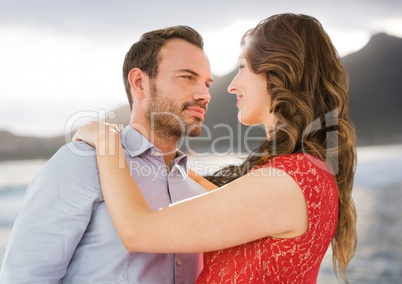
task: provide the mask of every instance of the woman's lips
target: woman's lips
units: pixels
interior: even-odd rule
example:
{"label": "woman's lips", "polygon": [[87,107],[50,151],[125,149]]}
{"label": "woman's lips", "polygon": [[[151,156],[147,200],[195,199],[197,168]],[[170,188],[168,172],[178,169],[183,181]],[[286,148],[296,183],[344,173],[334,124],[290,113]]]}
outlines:
{"label": "woman's lips", "polygon": [[238,107],[241,102],[243,98],[243,96],[242,95],[238,95],[237,98],[237,102],[236,104]]}

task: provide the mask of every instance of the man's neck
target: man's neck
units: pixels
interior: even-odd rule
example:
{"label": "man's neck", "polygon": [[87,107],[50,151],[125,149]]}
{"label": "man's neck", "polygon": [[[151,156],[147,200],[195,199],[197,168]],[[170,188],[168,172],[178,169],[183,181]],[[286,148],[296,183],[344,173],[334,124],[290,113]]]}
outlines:
{"label": "man's neck", "polygon": [[162,151],[166,166],[170,169],[173,165],[173,162],[176,156],[178,143],[179,138],[175,137],[168,137],[165,135],[159,135],[159,134],[144,126],[137,123],[131,123],[130,125],[135,129],[156,147]]}
{"label": "man's neck", "polygon": [[165,163],[169,170],[169,172],[174,163],[174,160],[177,154],[177,151],[178,139],[168,139],[159,137],[155,135],[153,141],[150,140],[153,144],[163,152],[163,155]]}

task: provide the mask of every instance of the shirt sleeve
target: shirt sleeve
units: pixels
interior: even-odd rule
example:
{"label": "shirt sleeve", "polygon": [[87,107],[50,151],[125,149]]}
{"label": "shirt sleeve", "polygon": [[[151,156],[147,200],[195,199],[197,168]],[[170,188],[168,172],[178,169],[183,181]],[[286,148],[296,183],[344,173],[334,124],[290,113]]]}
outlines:
{"label": "shirt sleeve", "polygon": [[69,262],[89,223],[95,202],[103,201],[100,188],[96,159],[93,148],[83,142],[78,142],[63,146],[44,166],[32,181],[27,190],[25,198],[25,203],[15,222],[6,251],[1,271],[0,283],[43,283],[57,283],[65,275]]}

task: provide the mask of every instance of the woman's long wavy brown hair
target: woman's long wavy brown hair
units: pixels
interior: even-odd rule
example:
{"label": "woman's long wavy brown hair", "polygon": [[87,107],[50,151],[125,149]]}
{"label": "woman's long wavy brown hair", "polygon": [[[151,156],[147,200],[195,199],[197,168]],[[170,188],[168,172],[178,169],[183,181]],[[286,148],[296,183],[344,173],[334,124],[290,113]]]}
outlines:
{"label": "woman's long wavy brown hair", "polygon": [[355,140],[355,129],[349,117],[348,75],[341,63],[339,56],[329,37],[318,20],[310,16],[291,14],[280,14],[268,18],[262,21],[254,28],[245,33],[241,41],[242,51],[250,69],[257,74],[266,74],[268,91],[272,98],[271,110],[279,118],[276,128],[262,145],[254,151],[239,165],[228,166],[205,178],[221,186],[245,174],[252,168],[263,163],[275,156],[304,152],[315,156],[325,162],[336,178],[339,194],[339,211],[337,229],[332,242],[334,271],[347,283],[346,268],[355,252],[357,240],[356,231],[356,213],[352,195],[352,189],[356,163]]}

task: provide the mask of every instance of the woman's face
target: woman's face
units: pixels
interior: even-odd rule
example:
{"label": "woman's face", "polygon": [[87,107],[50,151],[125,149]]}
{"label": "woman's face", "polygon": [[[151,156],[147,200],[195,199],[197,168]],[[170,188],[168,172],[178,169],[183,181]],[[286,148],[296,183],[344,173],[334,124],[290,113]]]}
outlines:
{"label": "woman's face", "polygon": [[246,59],[241,55],[238,62],[238,72],[228,87],[228,92],[237,95],[238,118],[241,123],[245,125],[249,125],[264,124],[267,128],[272,127],[276,120],[274,114],[270,113],[271,101],[271,97],[268,92],[267,85],[267,80],[265,74],[254,74],[249,68]]}

